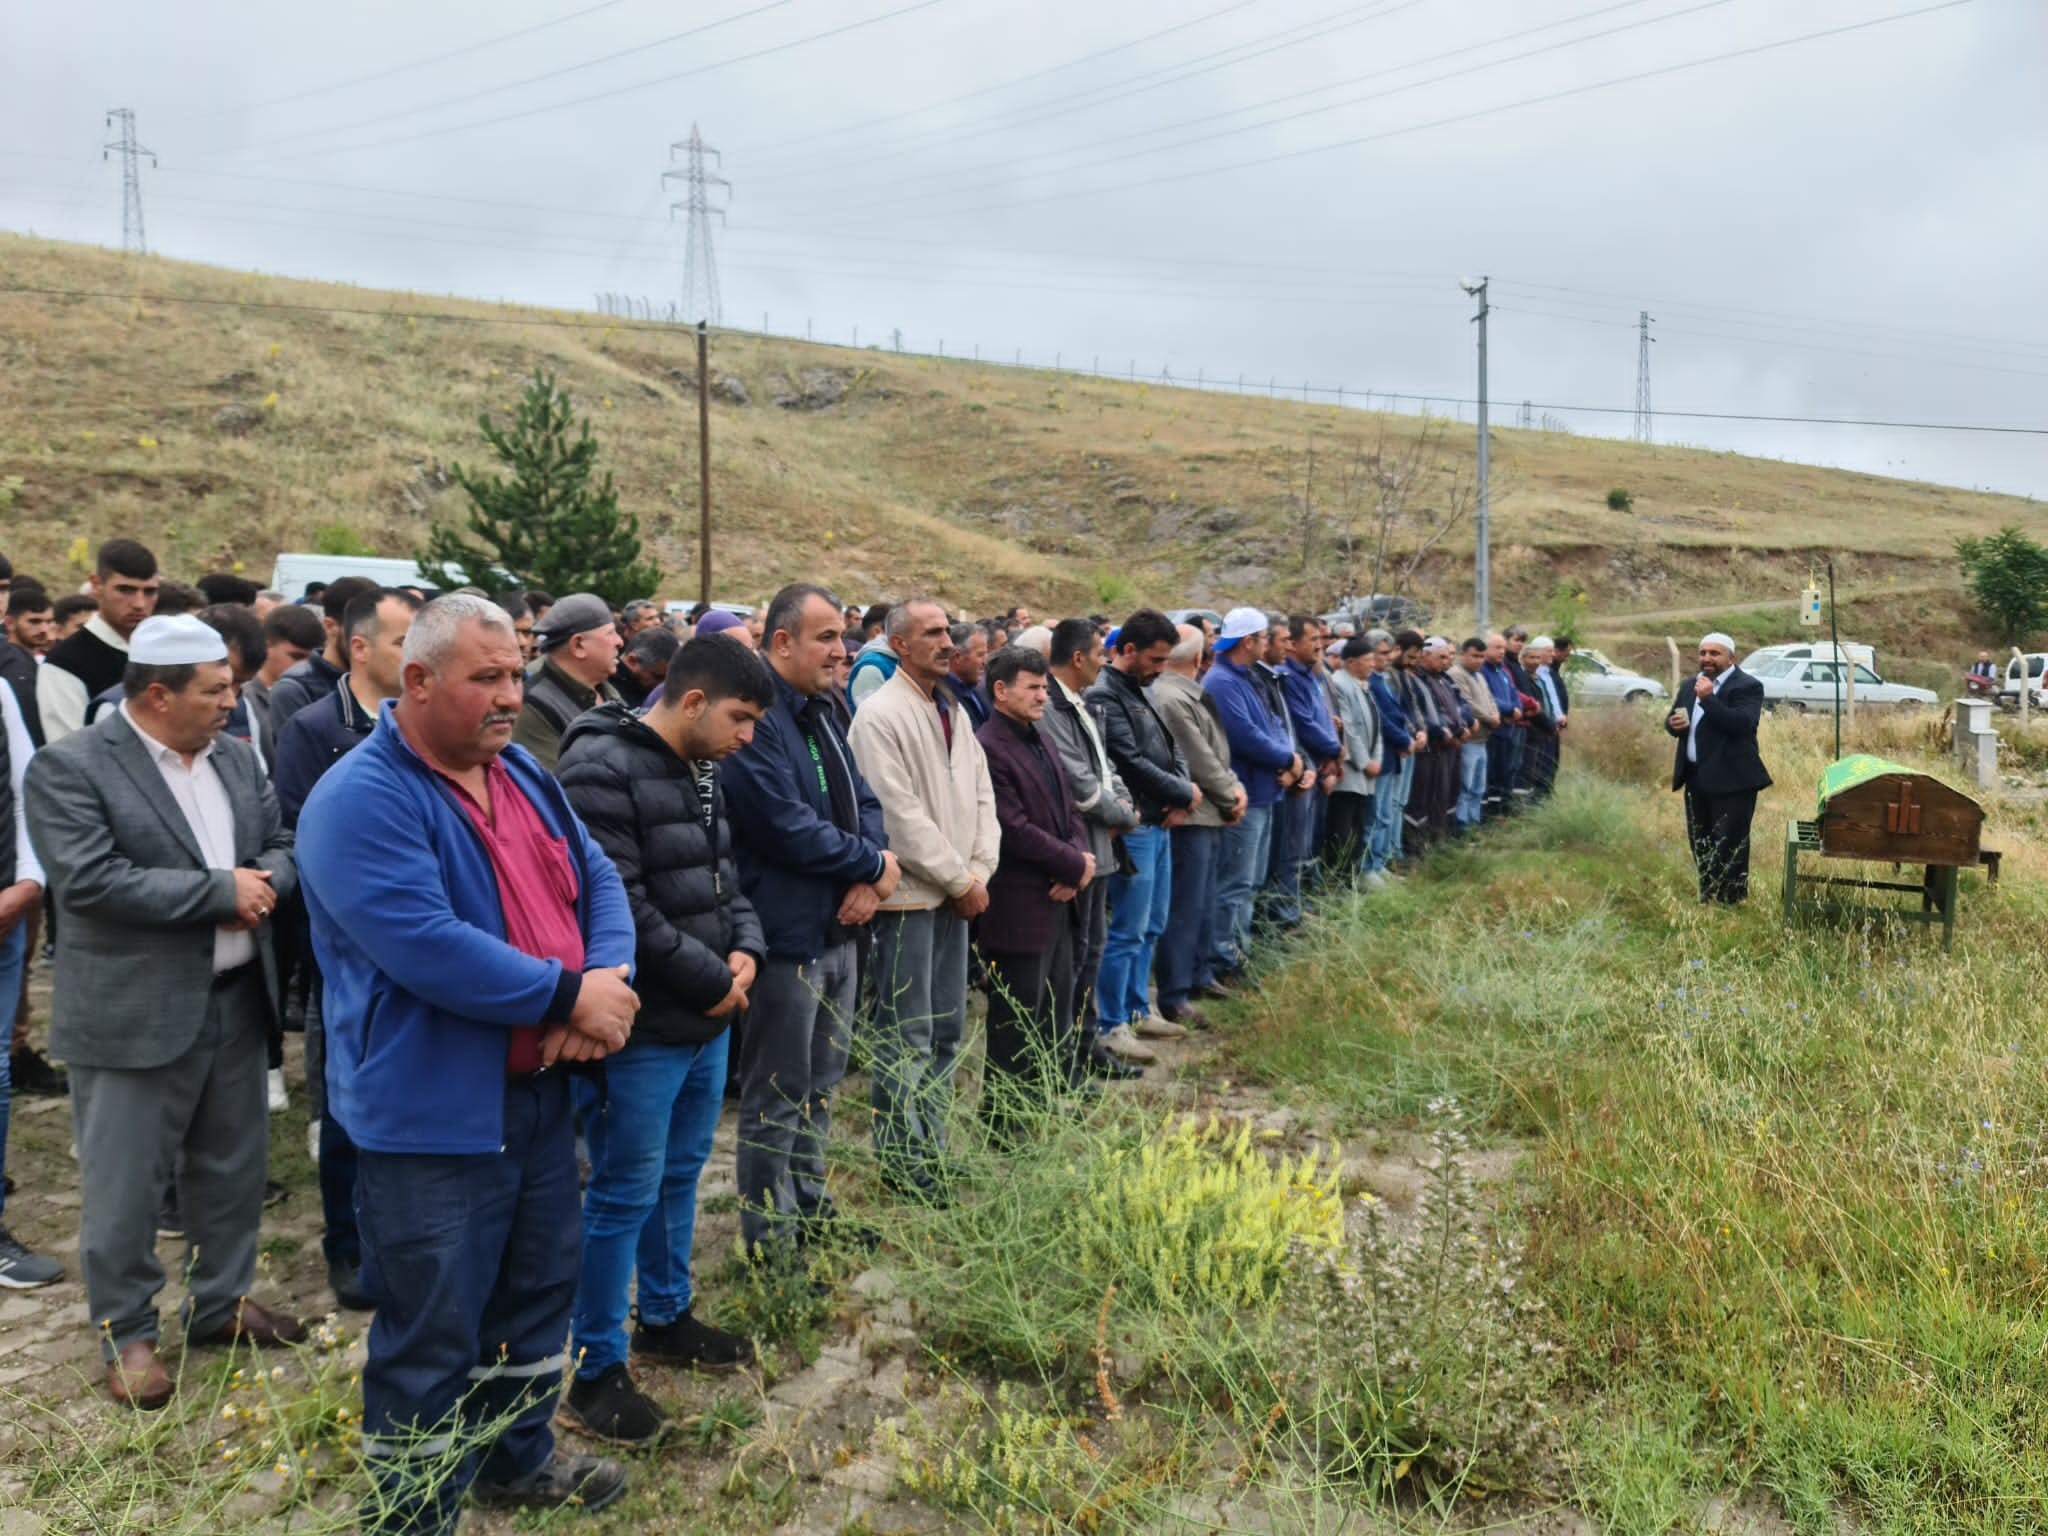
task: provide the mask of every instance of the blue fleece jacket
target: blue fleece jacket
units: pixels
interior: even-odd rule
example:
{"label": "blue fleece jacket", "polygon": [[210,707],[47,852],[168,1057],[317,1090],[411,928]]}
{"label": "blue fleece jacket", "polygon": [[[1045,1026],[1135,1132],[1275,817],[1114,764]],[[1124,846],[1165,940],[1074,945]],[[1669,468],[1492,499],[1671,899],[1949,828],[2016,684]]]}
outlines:
{"label": "blue fleece jacket", "polygon": [[[807,698],[777,675],[775,703],[757,723],[752,741],[722,765],[721,782],[730,812],[742,888],[762,921],[770,958],[808,962],[818,957],[837,932],[836,913],[847,887],[879,878],[887,843],[880,803],[862,778],[828,700]],[[823,753],[834,753],[851,779],[858,811],[858,834],[836,825],[824,777]],[[812,757],[813,741],[822,755]]]}
{"label": "blue fleece jacket", "polygon": [[1496,705],[1501,711],[1504,724],[1508,712],[1519,709],[1519,696],[1512,677],[1504,663],[1486,662],[1481,671]]}
{"label": "blue fleece jacket", "polygon": [[1321,677],[1314,669],[1290,657],[1282,666],[1281,673],[1289,712],[1304,755],[1318,764],[1342,757],[1342,744],[1336,730]]}
{"label": "blue fleece jacket", "polygon": [[1246,788],[1249,807],[1269,806],[1281,797],[1277,774],[1292,764],[1296,752],[1286,721],[1275,715],[1251,673],[1220,656],[1203,680],[1203,689],[1214,705],[1229,743],[1232,770]]}
{"label": "blue fleece jacket", "polygon": [[1389,759],[1406,751],[1418,727],[1411,724],[1393,689],[1381,672],[1375,671],[1369,679],[1369,688],[1381,722],[1383,754]]}
{"label": "blue fleece jacket", "polygon": [[[456,797],[404,740],[387,703],[373,732],[323,776],[306,799],[296,835],[299,872],[324,985],[328,1101],[357,1144],[372,1151],[429,1154],[497,1153],[502,1147],[502,1109],[510,1028],[567,1020],[582,980],[556,960],[531,957],[506,942],[500,893],[485,847]],[[553,777],[524,749],[509,745],[500,759],[553,835],[562,838],[577,875],[577,908],[589,969],[633,964],[636,935],[623,885],[608,857],[585,832]]]}

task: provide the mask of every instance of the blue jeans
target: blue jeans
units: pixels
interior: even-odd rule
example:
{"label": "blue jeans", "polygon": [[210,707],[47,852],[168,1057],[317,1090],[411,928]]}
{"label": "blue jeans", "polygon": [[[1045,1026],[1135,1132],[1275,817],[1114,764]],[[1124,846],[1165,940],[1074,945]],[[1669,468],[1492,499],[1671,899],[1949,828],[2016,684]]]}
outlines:
{"label": "blue jeans", "polygon": [[1171,868],[1169,921],[1156,949],[1160,1007],[1185,1005],[1194,988],[1214,982],[1213,956],[1221,917],[1218,898],[1218,858],[1225,827],[1184,825],[1171,830]]}
{"label": "blue jeans", "polygon": [[1212,937],[1211,972],[1227,972],[1240,969],[1248,959],[1255,894],[1269,862],[1274,823],[1274,804],[1251,806],[1237,823],[1224,827],[1217,852],[1217,922]]}
{"label": "blue jeans", "polygon": [[1145,826],[1128,832],[1123,840],[1136,872],[1112,875],[1109,886],[1109,926],[1097,984],[1098,1011],[1102,1030],[1146,1017],[1150,1010],[1149,985],[1155,947],[1167,924],[1171,904],[1172,856],[1168,830],[1159,826]]}
{"label": "blue jeans", "polygon": [[27,922],[20,922],[0,940],[0,1212],[4,1212],[5,1190],[4,1179],[11,1098],[11,1040],[26,961]]}
{"label": "blue jeans", "polygon": [[627,1298],[632,1287],[641,1324],[664,1326],[689,1311],[692,1295],[690,1268],[699,1175],[709,1157],[725,1086],[730,1030],[700,1046],[631,1043],[605,1061],[605,1090],[580,1077],[575,1086],[591,1167],[584,1194],[582,1258],[572,1328],[578,1375],[592,1377],[627,1358]]}
{"label": "blue jeans", "polygon": [[1458,826],[1468,828],[1478,825],[1482,816],[1488,781],[1488,743],[1483,742],[1466,742],[1460,746],[1459,768],[1459,795],[1453,815]]}
{"label": "blue jeans", "polygon": [[[578,1181],[568,1076],[551,1071],[505,1081],[502,1150],[475,1154],[400,1154],[360,1150],[357,1188],[367,1290],[377,1303],[362,1374],[365,1460],[379,1490],[360,1510],[361,1529],[376,1536],[446,1536],[454,1530],[468,1485],[480,1474],[494,1481],[513,1481],[539,1470],[553,1453],[552,1420],[559,1394],[581,1246]],[[450,1085],[450,1091],[493,1092],[491,1085]]]}
{"label": "blue jeans", "polygon": [[1269,900],[1268,915],[1276,923],[1290,927],[1300,921],[1300,873],[1309,838],[1313,832],[1315,808],[1308,796],[1286,793],[1275,805],[1269,880],[1265,889]]}
{"label": "blue jeans", "polygon": [[1404,813],[1413,781],[1415,759],[1411,756],[1401,755],[1385,760],[1374,797],[1374,818],[1368,856],[1364,866],[1366,872],[1376,872],[1384,869],[1401,848]]}

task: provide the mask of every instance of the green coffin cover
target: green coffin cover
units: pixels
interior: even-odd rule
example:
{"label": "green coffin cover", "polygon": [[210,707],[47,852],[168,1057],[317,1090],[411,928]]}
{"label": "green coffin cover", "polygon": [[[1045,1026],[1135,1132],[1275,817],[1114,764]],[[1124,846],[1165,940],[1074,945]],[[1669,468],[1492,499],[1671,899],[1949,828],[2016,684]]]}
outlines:
{"label": "green coffin cover", "polygon": [[1882,776],[1896,774],[1910,774],[1915,771],[1907,766],[1867,754],[1854,754],[1828,765],[1820,775],[1819,806],[1824,811],[1828,802],[1836,795]]}

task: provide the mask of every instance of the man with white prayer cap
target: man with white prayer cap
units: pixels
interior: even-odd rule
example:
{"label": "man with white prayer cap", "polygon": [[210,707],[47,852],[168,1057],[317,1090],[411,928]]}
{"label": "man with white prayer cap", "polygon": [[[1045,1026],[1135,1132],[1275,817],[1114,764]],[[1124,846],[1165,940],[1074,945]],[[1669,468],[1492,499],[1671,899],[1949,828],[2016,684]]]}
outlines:
{"label": "man with white prayer cap", "polygon": [[1713,632],[1699,642],[1699,673],[1680,689],[1665,723],[1667,732],[1676,739],[1673,790],[1684,792],[1688,840],[1694,851],[1701,903],[1738,904],[1746,898],[1750,855],[1750,828],[1758,793],[1772,783],[1757,747],[1757,732],[1764,701],[1763,685],[1735,665],[1735,642],[1726,633]]}
{"label": "man with white prayer cap", "polygon": [[120,706],[44,749],[31,762],[24,785],[28,829],[58,911],[51,1048],[70,1068],[73,1126],[82,1186],[80,1265],[114,1400],[138,1410],[164,1407],[173,1390],[158,1354],[156,1217],[173,1178],[189,1246],[183,1330],[187,1345],[295,1343],[306,1336],[301,1322],[251,1300],[267,1159],[266,1038],[279,996],[270,920],[296,883],[290,838],[253,749],[221,732],[236,698],[224,637],[194,615],[147,617],[130,635]]}

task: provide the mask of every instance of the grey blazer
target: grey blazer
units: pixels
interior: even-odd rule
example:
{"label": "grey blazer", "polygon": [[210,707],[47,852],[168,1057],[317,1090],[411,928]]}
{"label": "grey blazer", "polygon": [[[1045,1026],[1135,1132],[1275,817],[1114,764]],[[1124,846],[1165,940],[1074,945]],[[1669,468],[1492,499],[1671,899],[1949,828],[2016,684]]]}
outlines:
{"label": "grey blazer", "polygon": [[1058,753],[1072,795],[1083,820],[1099,870],[1112,870],[1115,847],[1112,829],[1131,829],[1139,823],[1130,793],[1112,763],[1107,781],[1098,776],[1096,759],[1076,710],[1089,707],[1069,702],[1056,679],[1049,679],[1051,693],[1040,726]]}
{"label": "grey blazer", "polygon": [[[97,721],[36,753],[25,777],[28,830],[57,906],[57,946],[50,1045],[53,1053],[71,1065],[137,1070],[162,1066],[189,1049],[203,1025],[212,977],[215,929],[235,917],[233,874],[208,868],[182,812],[137,734],[119,711],[107,711]],[[276,798],[247,744],[221,735],[211,759],[233,806],[237,865],[269,870],[280,903],[294,892],[297,874]],[[254,933],[271,1010],[280,992],[269,922]]]}

